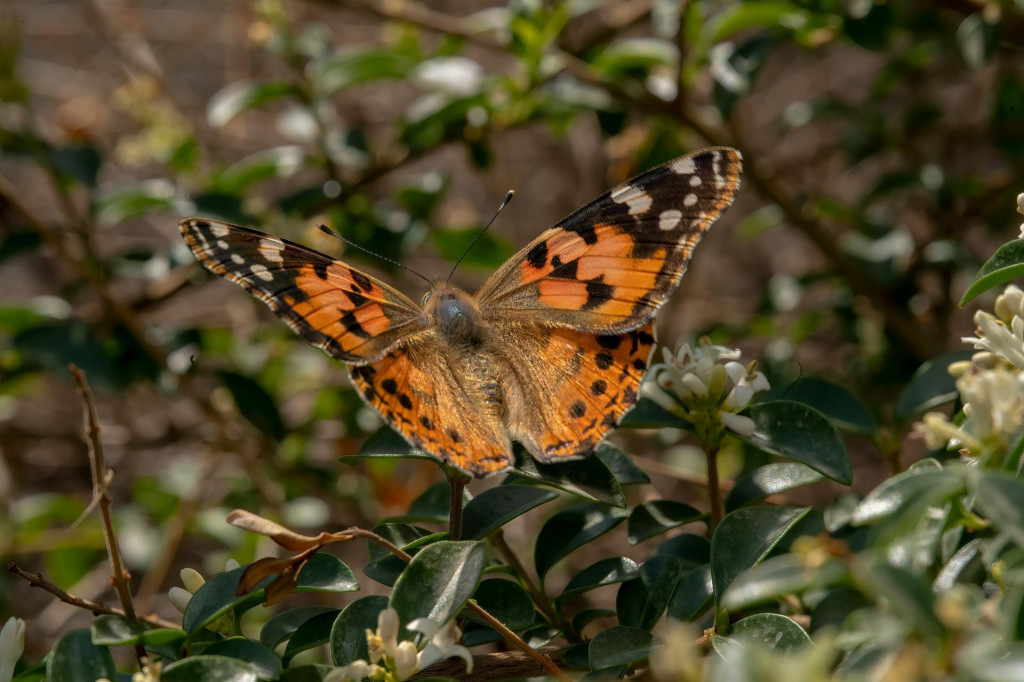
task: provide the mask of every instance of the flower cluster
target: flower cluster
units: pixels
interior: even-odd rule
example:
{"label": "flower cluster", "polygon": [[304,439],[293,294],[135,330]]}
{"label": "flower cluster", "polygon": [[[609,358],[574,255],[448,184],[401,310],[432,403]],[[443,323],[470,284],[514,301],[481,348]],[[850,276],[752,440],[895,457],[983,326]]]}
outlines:
{"label": "flower cluster", "polygon": [[23,653],[25,629],[25,621],[18,618],[10,617],[0,631],[0,682],[10,682],[13,676],[15,665]]}
{"label": "flower cluster", "polygon": [[940,412],[928,412],[914,430],[924,438],[929,448],[955,447],[965,456],[976,457],[992,452],[1009,450],[1020,436],[1024,427],[1024,291],[1010,284],[996,300],[993,314],[980,310],[975,314],[976,336],[962,338],[978,350],[969,361],[957,362],[950,365],[948,371],[956,380],[956,385],[963,402],[964,420],[955,424]]}
{"label": "flower cluster", "polygon": [[662,348],[664,362],[653,365],[647,380],[642,388],[642,395],[702,430],[723,427],[740,435],[750,435],[754,429],[754,422],[748,417],[737,414],[749,405],[756,394],[770,389],[769,383],[758,367],[756,360],[745,365],[739,361],[742,352],[702,340],[695,348],[686,343],[679,344],[674,353],[666,348]]}
{"label": "flower cluster", "polygon": [[399,615],[393,608],[386,608],[379,614],[377,631],[366,630],[370,661],[358,660],[332,671],[324,678],[325,682],[360,682],[365,678],[378,682],[402,682],[435,662],[455,656],[462,658],[466,663],[467,673],[472,672],[473,658],[467,648],[457,643],[462,634],[453,620],[442,626],[426,618],[420,618],[412,621],[406,626],[408,630],[420,633],[420,648],[412,641],[397,642],[399,630]]}

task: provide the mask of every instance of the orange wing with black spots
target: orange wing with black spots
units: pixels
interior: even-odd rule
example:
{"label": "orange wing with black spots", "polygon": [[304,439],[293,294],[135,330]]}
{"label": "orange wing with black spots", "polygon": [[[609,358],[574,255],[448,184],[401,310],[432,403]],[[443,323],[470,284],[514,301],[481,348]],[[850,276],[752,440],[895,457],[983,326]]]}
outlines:
{"label": "orange wing with black spots", "polygon": [[508,400],[507,424],[511,435],[542,461],[587,457],[635,404],[655,343],[653,322],[648,322],[639,328],[622,334],[598,335],[551,327],[542,334],[507,335],[511,356],[519,358],[513,367],[519,397]]}
{"label": "orange wing with black spots", "polygon": [[574,213],[544,233],[503,265],[476,294],[486,319],[496,321],[510,318],[597,333],[625,332],[646,323],[677,288],[699,240],[733,200],[740,182],[741,156],[735,148],[713,147],[686,155],[648,171],[616,187]]}
{"label": "orange wing with black spots", "polygon": [[428,328],[428,320],[421,308],[390,286],[324,254],[284,239],[248,228],[210,220],[193,218],[180,222],[180,230],[192,252],[207,269],[241,285],[269,306],[273,312],[310,343],[333,357],[348,363],[362,363],[380,358],[404,338]]}
{"label": "orange wing with black spots", "polygon": [[451,465],[480,477],[501,471],[509,467],[513,460],[509,438],[501,422],[501,399],[495,378],[486,371],[475,372],[472,367],[452,367],[449,355],[435,332],[431,331],[414,337],[376,362],[349,368],[351,378],[364,399],[416,448],[435,454]]}

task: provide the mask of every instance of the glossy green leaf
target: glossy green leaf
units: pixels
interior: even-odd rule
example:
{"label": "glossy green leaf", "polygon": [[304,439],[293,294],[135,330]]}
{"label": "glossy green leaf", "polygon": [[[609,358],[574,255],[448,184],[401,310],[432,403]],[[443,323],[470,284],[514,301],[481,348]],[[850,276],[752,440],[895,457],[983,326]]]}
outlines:
{"label": "glossy green leaf", "polygon": [[571,625],[573,630],[579,633],[589,624],[600,619],[612,617],[616,615],[615,610],[603,609],[584,609],[574,614],[572,618]]}
{"label": "glossy green leaf", "polygon": [[649,398],[640,398],[636,404],[623,418],[620,424],[620,428],[661,428],[665,427],[678,428],[686,430],[692,430],[692,424],[669,412]]}
{"label": "glossy green leaf", "polygon": [[897,513],[910,517],[909,521],[913,522],[915,517],[920,515],[926,506],[941,506],[948,498],[966,491],[966,485],[959,473],[948,470],[908,470],[885,480],[865,497],[853,510],[852,523],[860,525],[876,522],[881,519]]}
{"label": "glossy green leaf", "polygon": [[275,401],[267,391],[255,380],[242,374],[231,372],[220,372],[219,376],[233,398],[240,413],[254,426],[267,436],[278,441],[282,440],[286,434],[286,430]]}
{"label": "glossy green leaf", "polygon": [[604,462],[612,472],[620,486],[650,483],[650,479],[646,472],[638,466],[628,454],[613,444],[604,440],[595,450],[595,456]]}
{"label": "glossy green leaf", "polygon": [[790,654],[813,643],[802,627],[789,617],[774,613],[758,613],[746,617],[733,624],[728,634],[731,638],[743,644],[756,645],[781,653]]}
{"label": "glossy green leaf", "polygon": [[[231,571],[213,576],[200,587],[190,600],[183,616],[183,629],[192,634],[221,615],[230,611],[244,612],[265,600],[264,586],[272,579],[267,579],[256,589],[246,595],[237,596],[236,592],[245,567],[240,567]],[[336,557],[325,553],[318,553],[311,558],[299,573],[297,591],[349,592],[359,589],[350,569]]]}
{"label": "glossy green leaf", "polygon": [[1019,546],[1024,547],[1024,480],[999,472],[984,472],[976,477],[972,486],[978,508],[993,524],[998,531],[1005,533],[1015,541]]}
{"label": "glossy green leaf", "polygon": [[289,640],[282,658],[286,665],[298,654],[326,643],[329,641],[333,626],[339,614],[333,610],[313,617],[302,624],[295,630]]}
{"label": "glossy green leaf", "polygon": [[[830,419],[839,428],[855,432],[870,434],[878,428],[878,424],[859,399],[844,386],[816,377],[801,378],[778,392],[778,397],[810,405]],[[777,391],[772,391],[774,398]]]}
{"label": "glossy green leaf", "polygon": [[115,679],[117,673],[115,664],[110,652],[106,647],[93,644],[90,630],[74,629],[64,633],[54,646],[46,671],[46,682],[94,682],[99,678]]}
{"label": "glossy green leaf", "polygon": [[448,521],[451,490],[448,481],[441,481],[429,487],[418,497],[412,502],[406,514],[398,517],[391,517],[381,521],[385,523],[402,523],[425,522],[444,523]]}
{"label": "glossy green leaf", "polygon": [[389,79],[401,79],[406,77],[416,62],[407,56],[390,50],[358,49],[330,56],[320,62],[314,75],[317,89],[321,95],[332,95],[343,89],[366,82]]}
{"label": "glossy green leaf", "polygon": [[423,548],[412,560],[395,583],[388,605],[397,610],[403,625],[417,618],[428,618],[438,624],[444,624],[460,611],[477,586],[486,564],[486,548],[482,542],[466,541],[440,541]]}
{"label": "glossy green leaf", "polygon": [[755,469],[738,478],[726,501],[726,509],[731,511],[753,502],[761,500],[771,495],[822,480],[825,476],[807,466],[798,462],[775,462]]}
{"label": "glossy green leaf", "polygon": [[261,106],[282,98],[297,95],[297,87],[288,82],[276,81],[263,82],[255,81],[234,81],[213,95],[207,106],[207,121],[214,128],[222,127],[243,111]]}
{"label": "glossy green leaf", "polygon": [[272,616],[263,626],[260,632],[260,642],[268,647],[273,648],[292,636],[295,631],[304,623],[317,616],[327,613],[339,614],[340,610],[318,605],[312,605],[287,610]]}
{"label": "glossy green leaf", "polygon": [[[424,538],[433,534],[429,531],[419,527],[404,523],[384,523],[374,526],[372,531],[392,544],[402,549],[406,549]],[[366,540],[367,551],[371,562],[378,562],[394,556],[390,550],[371,540]]]}
{"label": "glossy green leaf", "polygon": [[558,493],[551,490],[522,485],[505,485],[486,489],[465,505],[463,513],[463,538],[471,540],[482,539],[515,518],[541,505],[558,497]]}
{"label": "glossy green leaf", "polygon": [[956,583],[961,581],[972,568],[978,573],[983,573],[984,567],[982,552],[984,545],[980,537],[969,541],[958,549],[942,567],[933,582],[933,589],[937,594],[951,589]]}
{"label": "glossy green leaf", "polygon": [[998,248],[994,254],[982,265],[971,284],[965,292],[959,303],[961,307],[986,291],[1011,281],[1024,275],[1024,240],[1014,239]]}
{"label": "glossy green leaf", "polygon": [[613,42],[593,57],[591,67],[610,76],[622,76],[629,72],[647,69],[663,65],[671,65],[678,61],[679,50],[672,42],[662,39],[650,37],[639,37],[622,39]]}
{"label": "glossy green leaf", "polygon": [[954,379],[948,373],[947,367],[954,362],[970,359],[975,351],[969,350],[959,350],[925,362],[915,372],[898,396],[894,410],[896,420],[901,423],[906,421],[913,416],[955,399],[958,395]]}
{"label": "glossy green leaf", "polygon": [[722,606],[729,610],[738,610],[774,600],[788,594],[800,594],[810,589],[821,588],[844,580],[848,574],[847,566],[842,560],[830,558],[820,565],[808,566],[805,559],[791,554],[769,558],[739,575],[731,584],[723,596],[721,602]]}
{"label": "glossy green leaf", "polygon": [[683,566],[688,570],[706,564],[710,561],[710,543],[703,537],[695,534],[683,533],[661,542],[655,551],[655,554],[673,556],[680,560]]}
{"label": "glossy green leaf", "polygon": [[322,682],[326,677],[335,667],[323,664],[313,664],[311,665],[293,666],[283,671],[278,678],[278,682]]}
{"label": "glossy green leaf", "polygon": [[597,503],[583,503],[562,510],[553,515],[543,526],[537,538],[535,550],[535,566],[541,581],[552,566],[578,548],[611,530],[625,520],[628,515],[626,510]]}
{"label": "glossy green leaf", "polygon": [[365,633],[367,629],[377,630],[379,613],[388,607],[388,598],[383,596],[367,596],[352,602],[341,611],[332,627],[329,640],[332,660],[336,666],[344,666],[356,660],[368,660],[368,649]]}
{"label": "glossy green leaf", "polygon": [[203,654],[209,656],[221,656],[249,663],[260,678],[273,679],[277,677],[281,670],[281,662],[273,651],[259,643],[242,637],[232,637],[221,641],[213,643],[204,650]]}
{"label": "glossy green leaf", "polygon": [[690,570],[683,575],[679,582],[666,610],[667,616],[676,620],[684,622],[694,621],[706,613],[712,604],[714,592],[710,564],[706,564]]}
{"label": "glossy green leaf", "polygon": [[204,682],[216,680],[218,682],[257,682],[258,674],[255,668],[246,662],[236,659],[223,656],[209,655],[197,655],[172,663],[163,669],[160,678],[161,682]]}
{"label": "glossy green leaf", "polygon": [[640,578],[622,584],[616,597],[616,610],[620,624],[648,630],[652,629],[665,611],[684,572],[682,565],[675,557],[657,555],[650,558],[641,565],[639,570]]}
{"label": "glossy green leaf", "polygon": [[612,471],[601,459],[594,457],[574,461],[545,464],[534,459],[517,443],[514,448],[515,468],[510,472],[511,476],[546,485],[586,499],[602,502],[624,508],[626,504],[621,488]]}
{"label": "glossy green leaf", "polygon": [[654,638],[648,631],[638,628],[623,626],[613,626],[598,632],[590,642],[588,651],[589,667],[593,670],[600,670],[633,663],[645,659],[654,649]]}
{"label": "glossy green leaf", "polygon": [[103,224],[113,225],[131,218],[155,212],[174,213],[175,188],[170,182],[161,179],[145,181],[130,185],[111,188],[105,187],[97,190],[96,208],[98,218]]}
{"label": "glossy green leaf", "polygon": [[[382,531],[381,535],[413,557],[424,547],[438,541],[449,538],[447,532],[430,533],[426,530],[402,524],[386,524],[379,527]],[[367,541],[372,562],[364,565],[363,570],[367,577],[388,586],[393,586],[400,574],[405,570],[406,562],[375,543]],[[404,534],[410,531],[421,534],[406,538]],[[400,531],[402,535],[394,537],[387,531]]]}
{"label": "glossy green leaf", "polygon": [[389,458],[408,459],[419,459],[432,461],[441,466],[441,462],[436,458],[424,452],[416,450],[400,435],[388,426],[384,425],[366,439],[357,454],[344,456],[338,459],[342,463],[354,465],[361,459]]}
{"label": "glossy green leaf", "polygon": [[211,183],[210,191],[233,195],[240,195],[257,183],[278,178],[286,178],[292,176],[305,166],[306,154],[302,147],[295,145],[287,145],[262,150],[236,162],[221,172]]}
{"label": "glossy green leaf", "polygon": [[934,595],[928,582],[906,569],[894,566],[882,559],[870,555],[860,556],[858,561],[853,567],[853,573],[862,591],[886,598],[901,617],[914,626],[919,633],[930,636],[941,636],[945,630],[934,611]]}
{"label": "glossy green leaf", "polygon": [[801,462],[829,478],[845,485],[850,483],[852,476],[848,453],[836,427],[820,412],[804,404],[786,400],[757,403],[749,408],[748,414],[755,424],[754,434],[743,439],[760,450],[794,461]]}
{"label": "glossy green leaf", "polygon": [[704,519],[706,514],[695,508],[683,503],[670,500],[654,500],[640,504],[632,510],[628,523],[628,541],[633,545],[677,527]]}
{"label": "glossy green leaf", "polygon": [[154,646],[177,646],[185,639],[186,633],[182,630],[174,628],[153,628],[139,621],[132,621],[123,616],[115,615],[102,615],[94,619],[90,628],[92,635],[93,643],[99,645],[133,645],[138,644]]}
{"label": "glossy green leaf", "polygon": [[[519,632],[533,625],[535,621],[535,609],[529,594],[517,583],[510,580],[494,578],[481,581],[471,599],[491,614],[512,631]],[[467,609],[462,612],[466,619],[484,624],[476,613]]]}
{"label": "glossy green leaf", "polygon": [[614,557],[600,560],[586,568],[571,578],[561,594],[556,599],[556,605],[560,606],[562,602],[572,597],[603,586],[628,581],[639,577],[639,567],[633,560],[625,557]]}
{"label": "glossy green leaf", "polygon": [[715,531],[711,544],[711,569],[715,596],[719,600],[736,577],[761,561],[793,526],[809,512],[811,508],[757,506],[739,509],[726,515]]}

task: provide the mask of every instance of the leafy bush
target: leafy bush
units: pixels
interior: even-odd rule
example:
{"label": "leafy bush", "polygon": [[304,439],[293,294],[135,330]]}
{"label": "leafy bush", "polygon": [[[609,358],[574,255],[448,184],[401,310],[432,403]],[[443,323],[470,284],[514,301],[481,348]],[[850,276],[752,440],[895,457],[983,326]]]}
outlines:
{"label": "leafy bush", "polygon": [[[0,594],[0,609],[17,614],[0,630],[0,681],[128,679],[166,680],[525,679],[791,680],[843,679],[1006,680],[1021,678],[1024,520],[1024,292],[1007,284],[1024,272],[1024,241],[1003,238],[1024,171],[1018,13],[997,5],[851,2],[513,3],[461,17],[413,3],[259,1],[246,8],[245,77],[222,78],[223,44],[193,18],[186,33],[171,20],[147,33],[101,4],[87,6],[97,59],[116,59],[99,81],[118,83],[112,92],[58,90],[46,64],[94,67],[46,43],[34,4],[0,15],[0,264],[7,297],[0,304],[4,477],[1,553],[12,561]],[[529,228],[513,239],[489,232],[466,254],[467,269],[492,270],[538,231],[538,210],[563,210],[635,172],[707,143],[739,147],[746,161],[745,190],[679,292],[689,307],[665,307],[660,326],[702,339],[665,348],[617,436],[585,461],[545,465],[518,449],[515,468],[501,480],[478,485],[415,451],[371,414],[332,364],[251,303],[207,280],[172,230],[177,218],[193,214],[247,224],[328,250],[338,248],[312,226],[323,222],[361,248],[343,255],[398,275],[397,265],[456,261],[479,233],[478,196],[504,193],[489,181],[498,173],[524,178]],[[155,41],[176,37],[196,48],[154,49]],[[976,300],[975,325],[958,307]]]}

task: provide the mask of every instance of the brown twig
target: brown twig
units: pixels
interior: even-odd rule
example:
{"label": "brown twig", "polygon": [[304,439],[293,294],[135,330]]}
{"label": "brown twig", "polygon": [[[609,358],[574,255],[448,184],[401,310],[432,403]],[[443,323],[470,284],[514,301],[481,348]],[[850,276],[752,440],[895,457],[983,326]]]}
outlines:
{"label": "brown twig", "polygon": [[456,469],[446,467],[446,475],[450,489],[449,512],[449,526],[448,531],[450,540],[462,540],[463,501],[465,486],[470,479],[464,474]]}
{"label": "brown twig", "polygon": [[[100,512],[109,561],[111,566],[111,582],[117,593],[125,615],[130,620],[138,620],[134,607],[129,582],[130,575],[123,563],[111,515],[112,499],[109,494],[107,485],[110,479],[105,463],[102,441],[100,437],[100,426],[89,386],[84,372],[71,363],[69,369],[77,385],[77,389],[82,401],[85,426],[85,437],[89,445],[94,501],[98,500],[98,508]],[[147,655],[144,648],[141,644],[136,647],[137,656],[141,659]]]}
{"label": "brown twig", "polygon": [[[125,612],[121,609],[73,595],[63,590],[44,578],[41,573],[30,573],[22,569],[14,562],[10,562],[7,567],[9,573],[27,581],[30,587],[38,587],[53,595],[62,602],[75,607],[87,610],[96,615],[111,615],[126,616]],[[179,628],[180,624],[165,620],[155,615],[136,616],[136,619],[154,627],[165,628]]]}
{"label": "brown twig", "polygon": [[[451,659],[440,661],[418,673],[410,679],[414,680],[437,676],[441,676],[461,680],[470,680],[474,682],[483,682],[491,680],[525,679],[545,675],[546,669],[539,666],[533,658],[519,651],[506,651],[473,656],[473,673],[467,673],[461,659]],[[560,662],[566,647],[545,647],[541,652],[555,662]]]}

